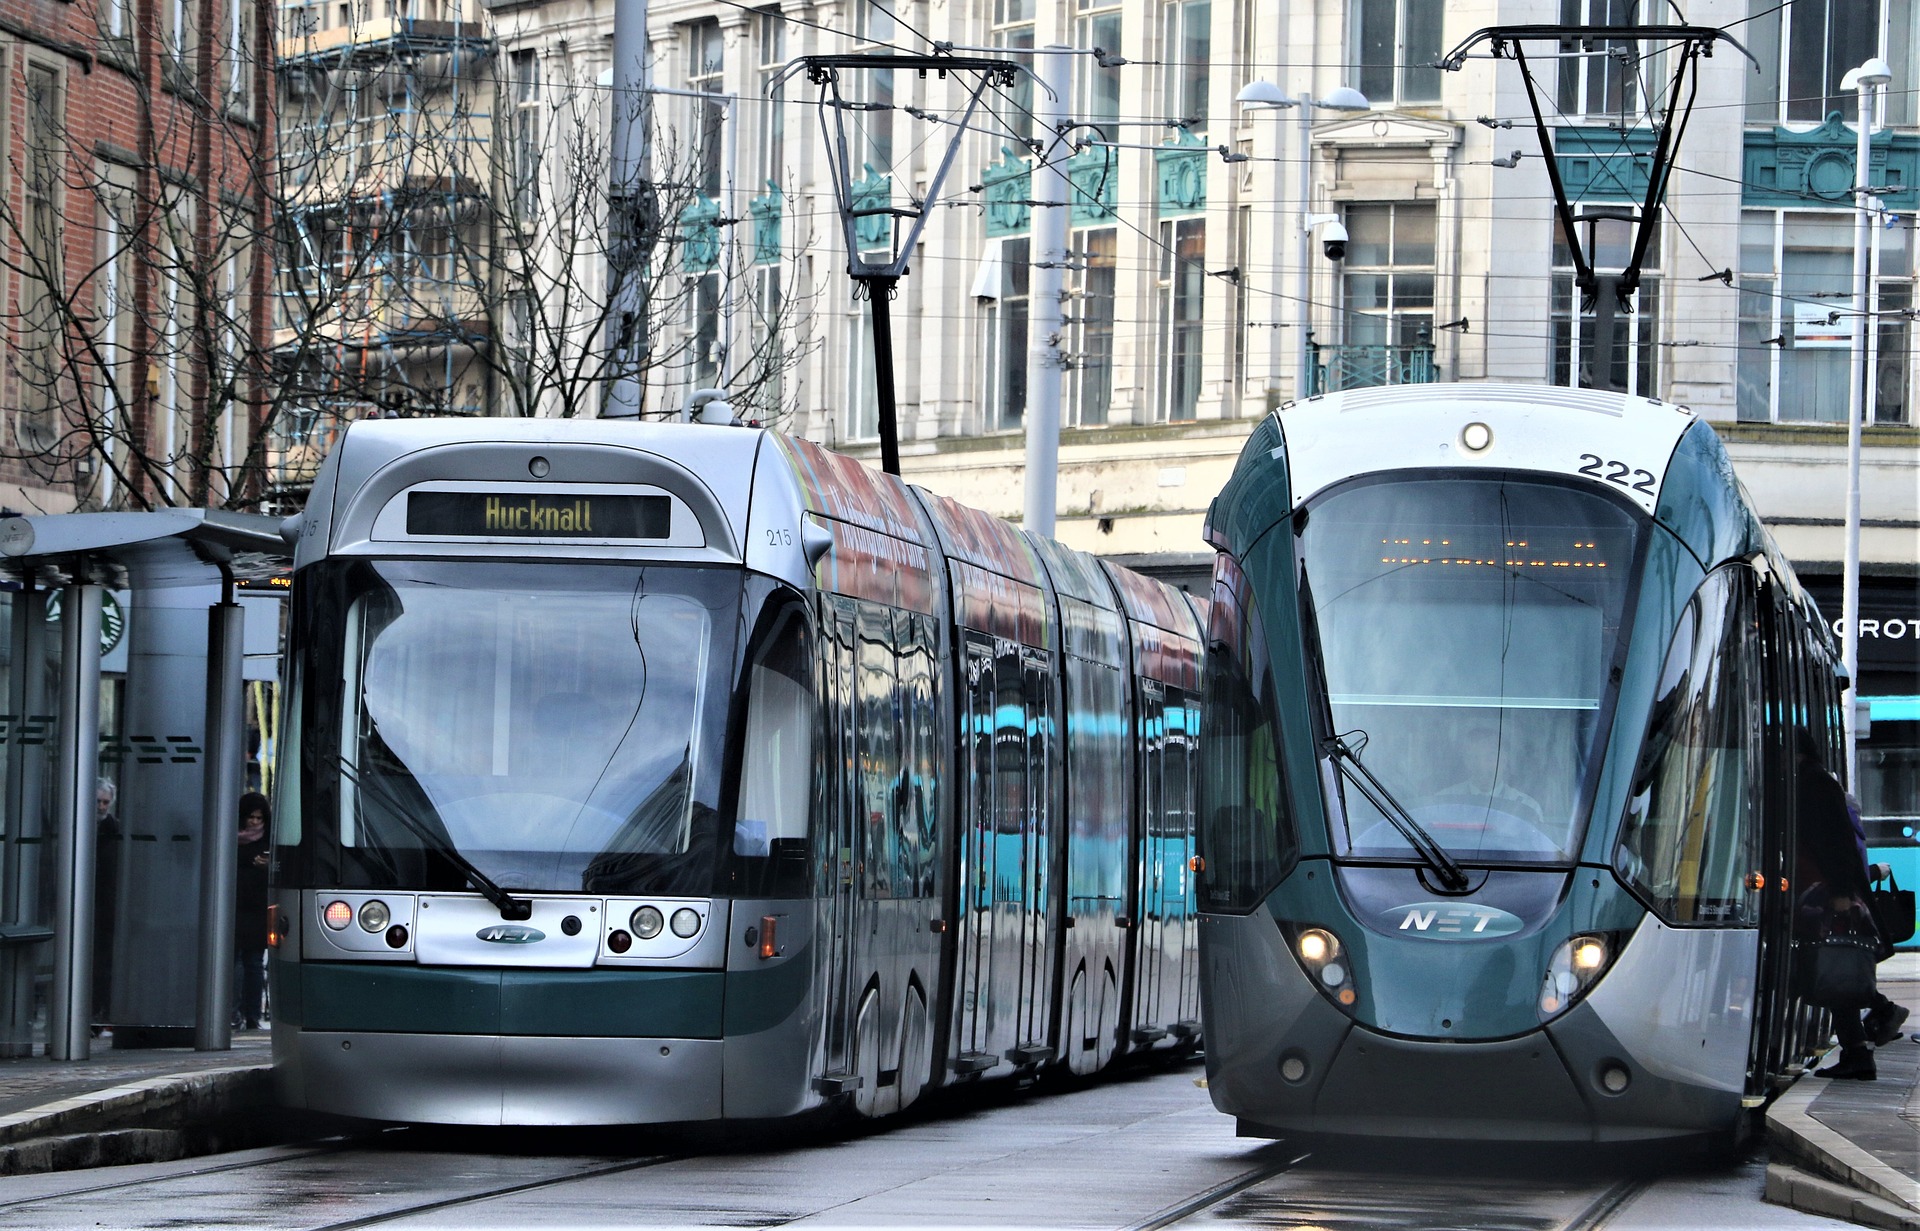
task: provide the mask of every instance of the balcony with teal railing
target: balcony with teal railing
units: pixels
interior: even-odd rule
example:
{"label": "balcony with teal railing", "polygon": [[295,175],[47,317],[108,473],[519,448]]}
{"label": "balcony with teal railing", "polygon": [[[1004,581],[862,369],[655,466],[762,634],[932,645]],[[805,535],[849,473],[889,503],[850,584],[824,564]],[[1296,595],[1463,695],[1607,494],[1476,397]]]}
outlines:
{"label": "balcony with teal railing", "polygon": [[1315,341],[1310,332],[1307,339],[1308,363],[1306,397],[1345,389],[1400,384],[1433,383],[1438,380],[1431,335],[1423,329],[1413,344],[1323,344]]}

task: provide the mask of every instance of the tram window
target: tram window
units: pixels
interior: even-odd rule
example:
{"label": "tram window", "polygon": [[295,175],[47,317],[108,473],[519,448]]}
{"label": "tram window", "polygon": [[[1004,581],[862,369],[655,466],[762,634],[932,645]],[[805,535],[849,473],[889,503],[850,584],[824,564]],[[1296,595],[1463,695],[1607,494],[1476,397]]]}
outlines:
{"label": "tram window", "polygon": [[897,817],[902,804],[897,703],[899,690],[895,659],[896,651],[893,611],[881,605],[862,603],[858,615],[859,642],[856,698],[858,787],[857,798],[864,843],[858,860],[864,872],[864,895],[869,898],[905,897],[906,878],[902,869]]}
{"label": "tram window", "polygon": [[[1595,492],[1517,478],[1394,477],[1342,486],[1316,499],[1299,541],[1302,592],[1312,611],[1312,641],[1333,727],[1419,823],[1457,858],[1502,863],[1565,863],[1574,858],[1604,743],[1612,667],[1620,656],[1636,553],[1637,516],[1627,503]],[[1402,860],[1413,853],[1402,833],[1361,792],[1349,789],[1333,836],[1338,854]]]}
{"label": "tram window", "polygon": [[1751,582],[1744,568],[1732,567],[1712,573],[1688,605],[1663,668],[1615,859],[1615,868],[1667,922],[1732,926],[1757,922],[1758,897],[1743,886],[1744,876],[1758,865],[1754,810],[1759,714]]}
{"label": "tram window", "polygon": [[341,742],[304,759],[307,773],[333,771],[341,780],[338,840],[344,883],[455,889],[467,882],[445,853],[450,847],[510,890],[711,892],[720,837],[715,806],[725,706],[706,704],[731,653],[729,640],[740,598],[739,582],[715,570],[383,561],[347,568],[342,711],[327,736]]}
{"label": "tram window", "polygon": [[731,845],[742,874],[742,892],[788,897],[803,891],[810,800],[815,779],[813,770],[814,706],[807,656],[805,623],[796,610],[789,613],[766,639],[748,672],[746,728],[742,751],[739,798]]}
{"label": "tram window", "polygon": [[1254,909],[1294,866],[1298,853],[1297,837],[1285,786],[1272,681],[1263,626],[1250,591],[1240,585],[1233,600],[1215,603],[1206,669],[1203,720],[1207,735],[1200,743],[1198,850],[1206,862],[1200,890],[1203,908],[1210,912],[1245,913]]}
{"label": "tram window", "polygon": [[935,640],[932,620],[924,615],[901,614],[905,651],[900,662],[901,705],[904,717],[898,821],[898,837],[905,877],[904,896],[924,898],[934,895],[936,858],[935,786],[940,770],[938,746],[939,726],[934,697]]}

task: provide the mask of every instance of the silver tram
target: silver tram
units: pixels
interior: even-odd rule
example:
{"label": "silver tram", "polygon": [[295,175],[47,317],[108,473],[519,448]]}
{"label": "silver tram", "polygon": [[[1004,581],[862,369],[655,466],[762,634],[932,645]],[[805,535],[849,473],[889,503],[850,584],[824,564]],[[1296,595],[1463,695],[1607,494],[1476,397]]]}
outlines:
{"label": "silver tram", "polygon": [[901,1109],[930,1087],[1058,1067],[1091,1074],[1125,1053],[1199,1046],[1192,828],[1204,603],[807,444],[758,429],[549,420],[433,421],[355,423],[329,457],[299,518],[274,853],[273,1045],[277,1085],[286,1104],[371,1119],[468,1124],[637,1123],[780,1117],[835,1103],[872,1117]]}

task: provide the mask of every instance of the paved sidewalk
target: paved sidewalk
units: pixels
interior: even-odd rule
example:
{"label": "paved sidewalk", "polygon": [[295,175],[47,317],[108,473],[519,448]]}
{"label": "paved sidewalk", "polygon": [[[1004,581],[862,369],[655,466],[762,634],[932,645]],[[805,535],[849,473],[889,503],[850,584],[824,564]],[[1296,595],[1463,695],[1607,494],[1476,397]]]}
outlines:
{"label": "paved sidewalk", "polygon": [[1913,1010],[1901,1037],[1877,1050],[1877,1081],[1829,1080],[1813,1072],[1776,1098],[1767,1112],[1767,1130],[1771,1160],[1768,1170],[1767,1200],[1892,1231],[1920,1231],[1920,1044],[1913,1040],[1920,1027],[1920,954],[1901,953],[1879,967],[1880,989],[1891,999]]}
{"label": "paved sidewalk", "polygon": [[270,1064],[271,1056],[270,1038],[266,1030],[235,1032],[232,1049],[224,1052],[200,1052],[176,1048],[114,1051],[111,1037],[93,1039],[90,1059],[78,1062],[54,1062],[42,1056],[0,1059],[0,1119],[9,1118],[55,1101],[69,1099],[166,1074],[190,1074],[234,1067]]}
{"label": "paved sidewalk", "polygon": [[92,1040],[91,1055],[86,1061],[53,1061],[40,1056],[0,1059],[0,1175],[176,1158],[239,1144],[258,1134],[260,1113],[270,1108],[270,1037],[265,1031],[237,1032],[229,1051],[202,1052],[173,1048],[114,1051],[110,1036]]}

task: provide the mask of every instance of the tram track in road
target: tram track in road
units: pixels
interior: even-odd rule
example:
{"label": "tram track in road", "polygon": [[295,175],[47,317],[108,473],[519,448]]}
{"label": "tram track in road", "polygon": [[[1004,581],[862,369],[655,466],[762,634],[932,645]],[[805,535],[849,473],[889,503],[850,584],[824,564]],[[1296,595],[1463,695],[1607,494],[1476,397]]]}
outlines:
{"label": "tram track in road", "polygon": [[645,1169],[680,1160],[686,1156],[673,1154],[624,1161],[573,1172],[563,1175],[523,1181],[467,1193],[443,1197],[351,1219],[312,1226],[304,1231],[355,1231],[442,1210],[608,1176]]}
{"label": "tram track in road", "polygon": [[[308,1148],[261,1147],[279,1151],[270,1156],[196,1166],[164,1177],[168,1180],[185,1180],[275,1166],[294,1161],[343,1153],[361,1146],[363,1142],[351,1139],[339,1140]],[[151,1175],[138,1178],[84,1185],[74,1188],[11,1199],[0,1199],[0,1213],[53,1201],[87,1197],[140,1188],[155,1182]],[[89,1172],[71,1171],[57,1174],[80,1176]]]}
{"label": "tram track in road", "polygon": [[[1298,1153],[1286,1158],[1273,1157],[1233,1178],[1175,1205],[1162,1209],[1143,1221],[1127,1225],[1120,1231],[1159,1231],[1205,1209],[1215,1206],[1248,1189],[1284,1173],[1309,1157],[1309,1153]],[[1277,1143],[1271,1150],[1273,1155],[1293,1154],[1283,1148],[1284,1143]]]}
{"label": "tram track in road", "polygon": [[[1471,1224],[1478,1231],[1603,1231],[1619,1211],[1656,1182],[1653,1176],[1636,1176],[1572,1186],[1543,1176],[1524,1180],[1510,1174],[1495,1176],[1455,1173],[1450,1177],[1354,1169],[1350,1159],[1329,1169],[1300,1166],[1314,1156],[1295,1146],[1244,1173],[1125,1227],[1120,1231],[1160,1231],[1164,1228],[1213,1226],[1310,1227],[1317,1231],[1448,1231]],[[1462,1222],[1462,1211],[1471,1209],[1471,1222]],[[1285,1175],[1287,1184],[1264,1187]]]}

